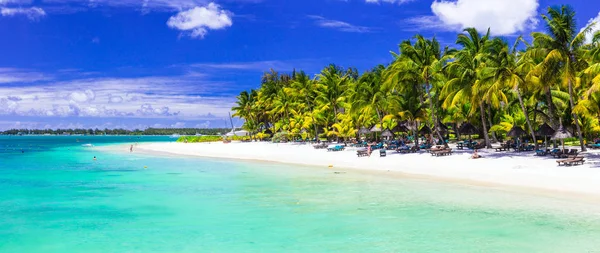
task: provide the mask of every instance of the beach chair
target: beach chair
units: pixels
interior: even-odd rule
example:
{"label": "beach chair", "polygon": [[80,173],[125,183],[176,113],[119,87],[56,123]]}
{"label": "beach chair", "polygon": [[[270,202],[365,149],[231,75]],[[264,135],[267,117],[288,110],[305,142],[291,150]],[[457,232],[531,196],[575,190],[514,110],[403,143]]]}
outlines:
{"label": "beach chair", "polygon": [[357,156],[360,157],[364,157],[369,156],[368,151],[369,150],[363,149],[361,150],[357,150]]}
{"label": "beach chair", "polygon": [[566,159],[560,160],[555,161],[558,163],[558,166],[567,166],[578,165],[582,165],[586,162],[585,161],[584,157],[576,156],[570,156]]}
{"label": "beach chair", "polygon": [[539,149],[535,151],[536,156],[545,156],[549,154],[550,150],[546,149],[547,150],[543,150]]}
{"label": "beach chair", "polygon": [[380,149],[382,150],[379,150],[380,157],[386,157],[387,154],[385,149]]}

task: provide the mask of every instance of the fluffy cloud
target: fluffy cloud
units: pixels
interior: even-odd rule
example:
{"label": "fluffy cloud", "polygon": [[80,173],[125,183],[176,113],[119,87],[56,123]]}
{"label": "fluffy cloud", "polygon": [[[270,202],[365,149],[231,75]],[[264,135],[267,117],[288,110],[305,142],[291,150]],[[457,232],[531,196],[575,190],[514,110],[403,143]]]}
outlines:
{"label": "fluffy cloud", "polygon": [[587,24],[581,30],[581,31],[586,27],[594,23],[596,23],[595,24],[592,29],[592,32],[586,35],[586,41],[587,43],[591,43],[593,38],[593,35],[596,33],[600,31],[600,11],[597,16],[589,20]]}
{"label": "fluffy cloud", "polygon": [[107,96],[109,97],[108,100],[109,103],[122,103],[124,100],[122,96],[117,96],[110,94]]}
{"label": "fluffy cloud", "polygon": [[208,30],[217,30],[226,28],[232,26],[231,13],[220,8],[220,6],[214,3],[210,3],[206,6],[202,7],[195,7],[186,11],[182,11],[168,19],[167,25],[171,28],[183,31],[186,34],[194,38],[203,38],[208,32]]}
{"label": "fluffy cloud", "polygon": [[508,35],[525,31],[536,26],[537,22],[537,9],[539,5],[538,0],[477,0],[437,1],[432,2],[431,8],[434,14],[443,24],[452,29],[459,28],[474,27],[482,31],[491,28],[491,32],[495,35]]}
{"label": "fluffy cloud", "polygon": [[[177,120],[175,122],[184,122],[181,118],[188,120],[217,120],[213,118],[205,119],[211,112],[220,117],[226,117],[234,103],[234,98],[229,96],[225,97],[214,94],[222,94],[232,87],[226,83],[208,81],[194,76],[178,75],[176,76],[128,78],[101,78],[75,79],[67,81],[49,81],[29,83],[11,82],[0,85],[0,118],[9,116],[22,117],[43,117],[45,122],[58,118],[67,118],[71,121],[75,118],[93,118],[97,120],[104,118],[122,118],[150,120]],[[21,70],[12,70],[9,72],[24,72]],[[164,126],[169,126],[174,123],[170,122]],[[88,121],[83,121],[87,127]],[[194,122],[190,127],[198,123]]]}
{"label": "fluffy cloud", "polygon": [[96,96],[93,90],[88,89],[84,91],[75,91],[73,92],[68,96],[69,100],[75,103],[82,103],[94,101]]}
{"label": "fluffy cloud", "polygon": [[28,19],[33,20],[38,20],[46,15],[46,12],[42,9],[38,7],[22,8],[10,8],[4,7],[0,9],[0,14],[3,16],[13,16],[22,15],[27,17]]}
{"label": "fluffy cloud", "polygon": [[179,114],[179,112],[171,113],[169,107],[165,106],[158,108],[153,108],[152,104],[147,103],[142,105],[141,105],[140,109],[137,110],[137,113],[142,116],[175,116]]}
{"label": "fluffy cloud", "polygon": [[0,114],[10,114],[15,113],[15,112],[19,106],[17,101],[13,101],[9,99],[5,98],[1,98],[3,99],[0,99]]}
{"label": "fluffy cloud", "polygon": [[10,68],[0,68],[0,84],[5,83],[26,83],[47,80],[51,79],[51,78],[41,73],[33,72],[25,70]]}

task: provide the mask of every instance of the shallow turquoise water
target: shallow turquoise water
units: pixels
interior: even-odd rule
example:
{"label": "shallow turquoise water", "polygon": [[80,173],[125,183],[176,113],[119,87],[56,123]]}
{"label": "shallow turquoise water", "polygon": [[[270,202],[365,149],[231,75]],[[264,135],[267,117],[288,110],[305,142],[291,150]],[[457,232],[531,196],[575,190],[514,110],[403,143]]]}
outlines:
{"label": "shallow turquoise water", "polygon": [[110,153],[82,147],[83,142],[99,145],[148,141],[170,141],[166,138],[148,137],[133,139],[124,137],[0,137],[0,252],[546,252],[592,252],[600,250],[600,216],[592,206],[560,199],[507,192],[503,190],[408,179],[389,178],[352,172],[337,174],[326,168],[301,167],[276,164],[227,161],[209,159],[158,157],[127,153]]}

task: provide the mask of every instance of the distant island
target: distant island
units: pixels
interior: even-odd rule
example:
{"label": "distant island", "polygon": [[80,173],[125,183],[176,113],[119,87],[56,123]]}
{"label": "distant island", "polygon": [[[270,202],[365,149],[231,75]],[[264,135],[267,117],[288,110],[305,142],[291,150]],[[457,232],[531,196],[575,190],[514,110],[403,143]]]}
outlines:
{"label": "distant island", "polygon": [[13,129],[0,132],[0,135],[166,135],[221,135],[231,131],[231,129],[225,128],[149,128],[144,130],[134,129],[136,130],[118,129]]}

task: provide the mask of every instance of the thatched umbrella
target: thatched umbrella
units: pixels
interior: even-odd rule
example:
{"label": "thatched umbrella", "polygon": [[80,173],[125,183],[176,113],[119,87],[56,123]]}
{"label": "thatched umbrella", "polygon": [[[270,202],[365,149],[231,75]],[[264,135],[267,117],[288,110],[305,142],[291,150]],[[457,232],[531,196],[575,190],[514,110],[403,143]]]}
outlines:
{"label": "thatched umbrella", "polygon": [[382,130],[379,126],[375,125],[370,129],[370,132],[381,132]]}
{"label": "thatched umbrella", "polygon": [[572,136],[571,133],[570,133],[563,128],[562,123],[561,124],[561,125],[557,131],[554,134],[552,138],[553,139],[555,140],[560,139],[562,144],[563,150],[563,154],[565,149],[564,146],[564,139],[573,137]]}
{"label": "thatched umbrella", "polygon": [[426,125],[424,126],[419,130],[419,134],[423,135],[427,134],[431,134],[431,128],[430,128]]}
{"label": "thatched umbrella", "polygon": [[463,123],[459,129],[459,133],[462,135],[466,135],[465,134],[469,136],[469,140],[471,139],[471,135],[479,133],[478,129],[473,125],[470,123]]}
{"label": "thatched umbrella", "polygon": [[370,129],[370,132],[374,132],[375,134],[375,140],[377,140],[377,133],[382,131],[382,130],[379,126],[375,125]]}
{"label": "thatched umbrella", "polygon": [[391,130],[394,132],[409,132],[410,130],[403,124],[399,124]]}
{"label": "thatched umbrella", "polygon": [[369,134],[370,132],[370,130],[364,127],[361,127],[358,132],[361,136],[362,135]]}
{"label": "thatched umbrella", "polygon": [[507,136],[514,137],[514,138],[518,138],[522,136],[527,135],[527,132],[523,130],[520,126],[513,126],[513,127],[507,134]]}
{"label": "thatched umbrella", "polygon": [[543,136],[545,140],[544,141],[546,148],[548,147],[547,142],[547,137],[549,136],[553,136],[556,132],[555,130],[546,123],[545,123],[539,127],[539,129],[534,133],[539,136]]}
{"label": "thatched umbrella", "polygon": [[394,134],[388,129],[387,129],[383,131],[381,135],[383,137],[390,137],[390,138],[394,136]]}
{"label": "thatched umbrella", "polygon": [[473,125],[470,123],[463,123],[459,129],[459,133],[469,135],[476,134],[479,132],[477,128]]}

